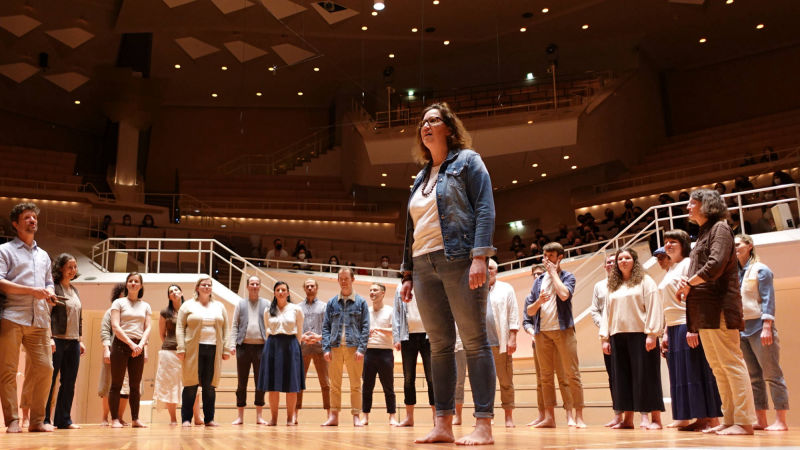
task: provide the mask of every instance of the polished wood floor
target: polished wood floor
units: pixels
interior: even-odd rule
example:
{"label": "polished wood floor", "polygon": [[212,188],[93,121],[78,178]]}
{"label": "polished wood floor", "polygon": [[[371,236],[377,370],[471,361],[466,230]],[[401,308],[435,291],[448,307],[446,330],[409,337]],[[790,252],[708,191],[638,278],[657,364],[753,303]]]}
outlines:
{"label": "polished wood floor", "polygon": [[[225,424],[217,428],[194,427],[186,429],[157,423],[146,429],[116,429],[102,428],[98,425],[84,425],[83,429],[48,433],[0,434],[0,449],[32,449],[36,448],[69,449],[276,449],[290,448],[294,450],[429,448],[455,447],[449,444],[427,445],[414,445],[413,439],[425,433],[431,424],[420,424],[414,428],[389,428],[384,416],[376,415],[368,427],[356,429],[349,423],[336,428],[321,428],[317,422],[302,424],[298,427],[267,427],[254,425],[234,426]],[[632,430],[613,431],[597,426],[576,430],[565,427],[546,430],[536,430],[524,427],[509,429],[496,425],[494,429],[495,447],[518,449],[546,448],[561,449],[583,448],[590,449],[615,448],[720,448],[726,447],[779,448],[800,447],[800,431],[777,433],[757,432],[755,436],[727,437],[704,435],[700,433],[684,433],[673,430],[651,431]],[[471,431],[471,425],[455,427],[457,435]]]}

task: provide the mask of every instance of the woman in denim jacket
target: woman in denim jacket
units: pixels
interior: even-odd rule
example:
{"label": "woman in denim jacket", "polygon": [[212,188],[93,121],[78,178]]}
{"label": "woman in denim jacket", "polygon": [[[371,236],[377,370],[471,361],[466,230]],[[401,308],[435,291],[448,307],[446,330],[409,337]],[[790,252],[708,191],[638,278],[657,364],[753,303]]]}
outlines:
{"label": "woman in denim jacket", "polygon": [[409,200],[403,263],[402,299],[410,302],[412,288],[417,300],[422,321],[431,341],[433,384],[437,419],[433,431],[416,442],[455,442],[452,425],[455,408],[456,364],[454,350],[457,323],[466,354],[475,407],[476,427],[472,433],[459,439],[460,444],[493,444],[491,428],[495,390],[495,370],[486,332],[487,282],[488,275],[486,259],[497,252],[492,245],[495,211],[490,177],[480,156],[469,148],[472,140],[461,122],[445,103],[436,103],[426,108],[417,130],[417,144],[414,157],[425,166],[416,177]]}

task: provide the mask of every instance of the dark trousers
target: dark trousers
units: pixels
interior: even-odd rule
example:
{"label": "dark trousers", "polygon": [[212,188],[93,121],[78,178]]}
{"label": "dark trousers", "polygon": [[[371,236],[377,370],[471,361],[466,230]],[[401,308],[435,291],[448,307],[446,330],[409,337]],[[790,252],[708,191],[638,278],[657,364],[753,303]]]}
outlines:
{"label": "dark trousers", "polygon": [[214,377],[214,369],[216,354],[216,345],[199,344],[198,359],[198,370],[199,384],[192,386],[184,386],[182,393],[181,418],[183,422],[191,422],[193,417],[193,407],[197,393],[198,387],[202,387],[202,404],[205,424],[208,424],[214,420],[215,406],[215,387],[211,384]]}
{"label": "dark trousers", "polygon": [[[614,378],[615,380],[614,373],[612,356],[610,355],[603,354],[605,368],[607,372],[608,377],[609,389],[611,393],[611,397],[613,401],[614,396],[613,392]],[[615,409],[615,414],[621,411]]]}
{"label": "dark trousers", "polygon": [[665,410],[661,385],[660,354],[658,342],[653,350],[647,351],[645,345],[647,335],[643,333],[619,333],[611,336],[610,341],[612,351],[611,355],[613,366],[613,384],[612,388],[613,408],[617,411],[633,411],[646,413]]}
{"label": "dark trousers", "polygon": [[140,353],[137,357],[132,357],[132,351],[128,345],[117,339],[114,339],[111,347],[110,364],[112,381],[109,393],[109,407],[112,420],[118,420],[119,412],[120,392],[124,379],[125,372],[127,370],[129,381],[129,402],[132,420],[138,420],[140,397],[140,391],[141,381],[144,365],[144,352]]}
{"label": "dark trousers", "polygon": [[[320,345],[301,345],[304,369],[304,378],[306,378],[308,370],[312,361],[313,360],[318,379],[320,385],[323,403],[323,408],[327,410],[330,409],[330,381],[328,372],[329,364],[324,358]],[[302,409],[303,401],[303,391],[298,392],[296,409]]]}
{"label": "dark trousers", "polygon": [[392,349],[372,349],[368,348],[364,357],[364,361],[362,395],[362,409],[364,413],[370,413],[372,404],[373,393],[376,379],[376,375],[379,377],[384,393],[387,411],[390,415],[396,413],[396,397],[393,384],[393,370],[394,362]]}
{"label": "dark trousers", "polygon": [[417,356],[421,354],[428,392],[429,405],[435,405],[431,367],[431,352],[430,343],[425,333],[410,333],[408,341],[401,341],[401,351],[404,379],[404,401],[405,405],[416,405],[416,391],[415,387]]}
{"label": "dark trousers", "polygon": [[252,366],[254,377],[254,382],[256,387],[254,404],[257,406],[265,406],[265,392],[257,389],[260,371],[261,357],[264,345],[262,344],[243,344],[236,345],[237,371],[238,381],[236,393],[236,407],[245,407],[246,403],[247,385],[251,368]]}
{"label": "dark trousers", "polygon": [[80,341],[76,339],[64,339],[54,338],[56,349],[53,355],[53,376],[45,410],[45,423],[51,423],[51,403],[57,377],[60,372],[60,383],[53,420],[54,425],[58,428],[68,428],[72,423],[70,414],[74,395],[75,385],[78,372],[80,356]]}

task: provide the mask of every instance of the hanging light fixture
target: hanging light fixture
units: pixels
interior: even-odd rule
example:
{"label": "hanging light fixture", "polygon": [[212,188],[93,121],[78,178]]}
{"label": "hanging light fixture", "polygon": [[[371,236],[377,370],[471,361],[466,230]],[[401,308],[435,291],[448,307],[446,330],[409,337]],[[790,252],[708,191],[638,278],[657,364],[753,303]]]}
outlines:
{"label": "hanging light fixture", "polygon": [[377,11],[381,11],[385,9],[385,1],[383,0],[374,0],[373,8]]}

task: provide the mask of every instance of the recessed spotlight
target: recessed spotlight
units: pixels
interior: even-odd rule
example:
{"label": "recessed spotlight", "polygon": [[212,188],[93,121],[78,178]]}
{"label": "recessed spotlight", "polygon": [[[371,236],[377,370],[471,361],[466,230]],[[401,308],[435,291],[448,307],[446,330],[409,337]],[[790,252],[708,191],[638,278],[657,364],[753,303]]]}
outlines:
{"label": "recessed spotlight", "polygon": [[412,175],[411,178],[412,179],[416,179],[416,175]]}
{"label": "recessed spotlight", "polygon": [[534,80],[534,74],[531,72],[530,72],[526,74],[526,80]]}
{"label": "recessed spotlight", "polygon": [[512,180],[512,184],[517,184],[518,182],[518,180],[514,179],[516,180]]}
{"label": "recessed spotlight", "polygon": [[518,30],[521,32],[526,32],[527,30],[527,28],[526,27],[522,27]]}
{"label": "recessed spotlight", "polygon": [[760,30],[763,29],[764,29],[765,25],[762,23],[758,23],[760,24],[757,24],[755,28]]}
{"label": "recessed spotlight", "polygon": [[411,30],[411,32],[415,33],[418,32],[418,28],[414,27],[412,27]]}
{"label": "recessed spotlight", "polygon": [[573,170],[577,169],[577,166],[576,165],[572,165],[571,168]]}
{"label": "recessed spotlight", "polygon": [[378,12],[376,11],[372,11],[371,15],[373,16],[377,16],[378,14]]}
{"label": "recessed spotlight", "polygon": [[382,177],[386,177],[389,175],[386,173],[382,173],[381,175]]}
{"label": "recessed spotlight", "polygon": [[440,3],[440,1],[438,0],[433,0],[433,5],[439,5]]}
{"label": "recessed spotlight", "polygon": [[541,177],[546,177],[547,175],[547,173],[541,173]]}
{"label": "recessed spotlight", "polygon": [[256,92],[256,96],[260,97],[261,95],[262,97],[262,92]]}
{"label": "recessed spotlight", "polygon": [[298,91],[297,94],[298,96],[302,96],[304,95],[302,91]]}
{"label": "recessed spotlight", "polygon": [[533,124],[533,120],[528,120],[527,123],[529,124]]}
{"label": "recessed spotlight", "polygon": [[540,165],[537,163],[533,163],[532,166],[534,168],[538,167]]}
{"label": "recessed spotlight", "polygon": [[546,8],[546,7],[541,10],[541,11],[543,14],[547,14],[549,12],[549,8]]}
{"label": "recessed spotlight", "polygon": [[447,46],[451,43],[450,42],[449,40],[445,40],[443,43],[443,45]]}
{"label": "recessed spotlight", "polygon": [[267,69],[270,71],[275,71],[275,67],[273,66],[272,66]]}
{"label": "recessed spotlight", "polygon": [[211,94],[212,98],[217,98],[218,96],[218,94],[217,93],[213,93]]}
{"label": "recessed spotlight", "polygon": [[726,0],[726,4],[728,4],[729,5],[734,3],[734,0]]}
{"label": "recessed spotlight", "polygon": [[228,69],[228,67],[226,66],[222,66],[219,68],[223,71],[229,70]]}
{"label": "recessed spotlight", "polygon": [[179,64],[175,64],[174,67],[176,69],[180,69],[181,67],[181,65]]}
{"label": "recessed spotlight", "polygon": [[386,185],[386,183],[381,183],[380,185],[381,187],[385,187]]}
{"label": "recessed spotlight", "polygon": [[571,157],[568,155],[564,155],[563,158],[565,160],[567,160]]}
{"label": "recessed spotlight", "polygon": [[393,59],[394,57],[395,59],[395,55],[394,53],[390,53],[388,56],[388,57]]}
{"label": "recessed spotlight", "polygon": [[367,31],[368,29],[369,28],[365,25],[361,27],[362,32],[363,31]]}
{"label": "recessed spotlight", "polygon": [[[381,11],[381,10],[385,9],[385,2],[382,0],[374,0],[373,5],[373,9],[377,11]],[[373,14],[376,14],[374,11]]]}
{"label": "recessed spotlight", "polygon": [[400,133],[405,133],[406,129],[405,131],[405,128],[404,128],[400,130]]}
{"label": "recessed spotlight", "polygon": [[707,42],[707,38],[703,37],[701,38],[700,38],[698,42],[702,44],[702,43],[706,43]]}
{"label": "recessed spotlight", "polygon": [[589,27],[589,25],[587,24],[583,24],[581,28],[584,30],[588,29]]}
{"label": "recessed spotlight", "polygon": [[314,67],[313,70],[315,72],[319,72],[320,70],[320,68],[318,67]]}
{"label": "recessed spotlight", "polygon": [[415,93],[415,91],[413,90],[408,90],[408,95],[409,97],[413,97]]}
{"label": "recessed spotlight", "polygon": [[81,101],[79,100],[74,100],[74,104],[79,105],[81,104]]}

